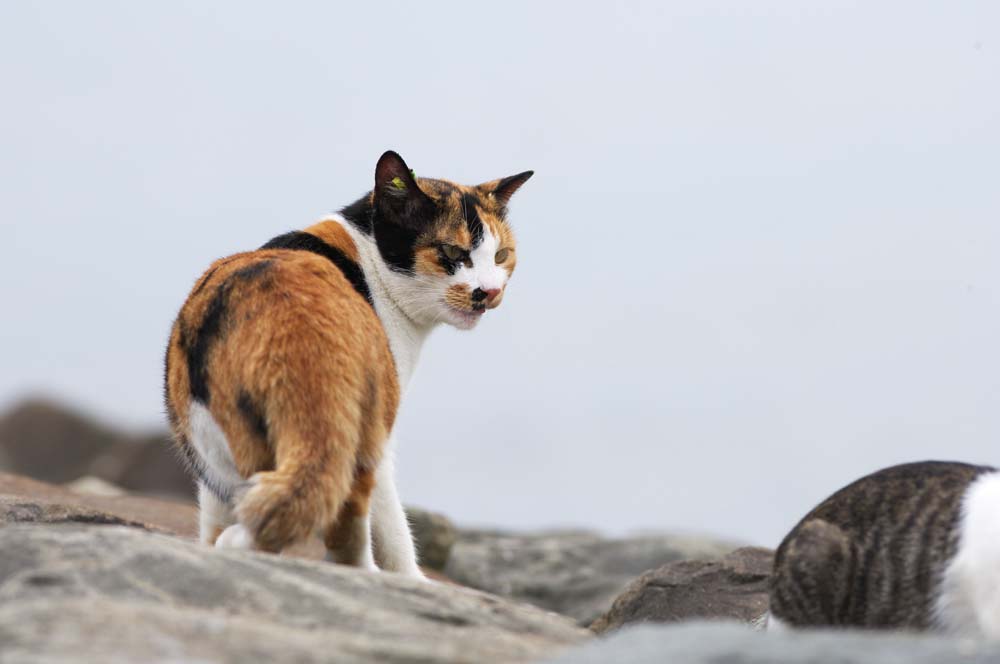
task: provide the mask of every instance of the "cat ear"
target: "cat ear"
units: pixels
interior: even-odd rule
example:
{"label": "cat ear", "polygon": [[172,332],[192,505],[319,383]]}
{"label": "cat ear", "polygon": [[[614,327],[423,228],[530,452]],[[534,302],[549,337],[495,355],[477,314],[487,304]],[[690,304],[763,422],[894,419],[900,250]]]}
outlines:
{"label": "cat ear", "polygon": [[374,205],[391,218],[405,225],[414,225],[433,208],[433,201],[420,189],[412,172],[399,154],[391,150],[386,152],[380,158],[375,169]]}
{"label": "cat ear", "polygon": [[514,193],[532,176],[534,172],[529,170],[518,174],[483,184],[479,187],[485,190],[490,196],[498,200],[501,204],[506,205]]}

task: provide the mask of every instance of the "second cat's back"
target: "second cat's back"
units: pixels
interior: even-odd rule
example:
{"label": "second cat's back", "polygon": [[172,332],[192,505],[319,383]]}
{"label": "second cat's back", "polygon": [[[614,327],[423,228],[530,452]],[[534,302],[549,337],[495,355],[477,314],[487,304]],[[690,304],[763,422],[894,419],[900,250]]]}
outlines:
{"label": "second cat's back", "polygon": [[932,626],[945,573],[961,545],[963,505],[969,486],[993,468],[954,462],[927,461],[896,466],[868,475],[841,489],[813,509],[795,526],[777,549],[771,585],[771,614],[789,625],[892,627],[926,629]]}

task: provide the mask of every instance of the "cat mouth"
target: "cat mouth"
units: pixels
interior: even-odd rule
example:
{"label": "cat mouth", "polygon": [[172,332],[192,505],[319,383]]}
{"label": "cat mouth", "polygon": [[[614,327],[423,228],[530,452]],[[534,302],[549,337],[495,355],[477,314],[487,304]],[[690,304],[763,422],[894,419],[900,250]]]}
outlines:
{"label": "cat mouth", "polygon": [[452,313],[461,319],[463,323],[468,324],[474,323],[478,321],[486,311],[486,306],[481,306],[477,307],[474,305],[472,309],[461,309],[449,304],[447,306]]}

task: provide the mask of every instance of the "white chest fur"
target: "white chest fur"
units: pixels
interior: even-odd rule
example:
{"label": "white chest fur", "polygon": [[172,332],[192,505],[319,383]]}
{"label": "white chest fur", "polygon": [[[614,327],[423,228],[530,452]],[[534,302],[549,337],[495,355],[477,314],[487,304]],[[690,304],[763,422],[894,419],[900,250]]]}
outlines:
{"label": "white chest fur", "polygon": [[390,293],[396,281],[406,279],[393,273],[383,262],[373,239],[359,231],[346,221],[337,215],[330,215],[322,220],[338,223],[348,232],[357,247],[361,266],[373,299],[374,307],[388,338],[390,349],[394,357],[400,389],[404,391],[415,368],[423,345],[433,326],[420,326],[402,310]]}

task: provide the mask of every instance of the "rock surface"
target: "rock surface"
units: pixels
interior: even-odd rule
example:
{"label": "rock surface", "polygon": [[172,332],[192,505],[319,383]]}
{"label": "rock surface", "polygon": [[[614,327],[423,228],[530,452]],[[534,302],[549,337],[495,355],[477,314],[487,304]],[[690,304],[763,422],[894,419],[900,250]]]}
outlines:
{"label": "rock surface", "polygon": [[207,549],[180,539],[123,527],[70,525],[8,525],[0,531],[0,660],[118,661],[475,662],[534,661],[589,638],[568,619],[468,589],[414,581],[391,574],[375,574],[335,565],[248,552]]}
{"label": "rock surface", "polygon": [[544,532],[524,535],[480,530],[460,530],[445,570],[445,575],[461,584],[530,603],[574,618],[582,625],[588,625],[608,610],[616,596],[636,577],[646,571],[672,561],[695,558],[705,559],[721,556],[735,548],[734,543],[705,538],[661,535],[640,536],[624,539],[607,539],[593,533],[576,531]]}
{"label": "rock surface", "polygon": [[626,629],[548,660],[552,664],[604,664],[622,662],[637,664],[683,663],[688,664],[994,664],[1000,661],[1000,646],[946,637],[899,633],[812,631],[808,632],[756,633],[739,624],[693,622],[675,625],[642,626]]}
{"label": "rock surface", "polygon": [[734,551],[720,559],[707,561],[687,560],[671,563],[646,573],[631,583],[625,591],[616,598],[609,611],[591,625],[591,629],[599,633],[617,629],[629,623],[644,622],[673,622],[698,618],[733,619],[750,622],[766,612],[768,604],[768,583],[773,561],[773,550],[755,547],[745,547]]}
{"label": "rock surface", "polygon": [[62,487],[15,475],[0,473],[0,523],[35,522],[51,523],[78,522],[128,525],[190,538],[197,537],[197,509],[189,503],[130,495],[113,496],[81,494]]}

